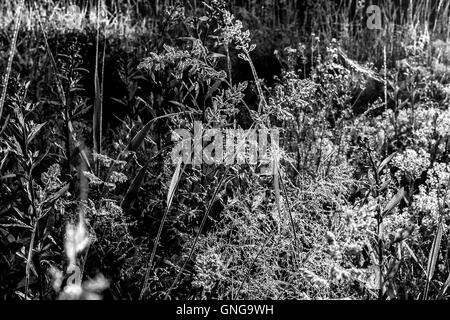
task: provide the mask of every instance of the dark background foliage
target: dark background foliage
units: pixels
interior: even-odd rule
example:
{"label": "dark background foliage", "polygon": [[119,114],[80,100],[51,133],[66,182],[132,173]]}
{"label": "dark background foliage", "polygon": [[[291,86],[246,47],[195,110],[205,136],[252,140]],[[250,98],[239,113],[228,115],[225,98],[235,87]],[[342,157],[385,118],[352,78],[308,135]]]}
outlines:
{"label": "dark background foliage", "polygon": [[[314,299],[323,298],[380,299],[445,299],[450,283],[448,257],[448,210],[449,72],[449,3],[445,1],[291,1],[287,0],[265,1],[27,1],[3,1],[0,7],[0,69],[4,71],[0,89],[5,89],[0,114],[0,293],[2,299],[98,299],[101,293],[105,299],[231,299]],[[280,161],[276,176],[259,176],[261,168],[246,164],[203,166],[179,165],[171,162],[172,131],[181,127],[192,131],[194,121],[201,121],[206,128],[248,129],[281,128]],[[382,30],[368,30],[366,9],[371,3],[381,7]]]}

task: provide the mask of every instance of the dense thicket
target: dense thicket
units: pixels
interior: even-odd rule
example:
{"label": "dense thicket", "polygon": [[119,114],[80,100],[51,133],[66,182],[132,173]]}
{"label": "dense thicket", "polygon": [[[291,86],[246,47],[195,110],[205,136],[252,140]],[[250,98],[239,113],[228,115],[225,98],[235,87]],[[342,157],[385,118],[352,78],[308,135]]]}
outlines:
{"label": "dense thicket", "polygon": [[[331,299],[447,299],[450,276],[448,253],[449,195],[450,80],[449,1],[237,1],[25,1],[3,1],[0,5],[0,69],[3,75],[0,87],[0,299],[181,299]],[[194,130],[196,120],[209,130],[280,130],[280,148],[270,148],[275,160],[271,175],[261,175],[264,165],[244,162],[193,165],[172,160],[174,129]],[[366,8],[373,3],[381,9],[382,29],[368,29]]]}

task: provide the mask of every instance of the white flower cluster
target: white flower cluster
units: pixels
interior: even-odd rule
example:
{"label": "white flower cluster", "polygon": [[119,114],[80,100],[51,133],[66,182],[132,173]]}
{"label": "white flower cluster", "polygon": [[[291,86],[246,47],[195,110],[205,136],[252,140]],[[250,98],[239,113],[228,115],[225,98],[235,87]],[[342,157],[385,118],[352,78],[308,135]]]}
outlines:
{"label": "white flower cluster", "polygon": [[427,226],[427,220],[435,220],[438,214],[439,210],[439,202],[436,188],[428,191],[425,186],[419,186],[419,194],[414,196],[413,208],[415,212],[419,212],[425,215],[424,221]]}
{"label": "white flower cluster", "polygon": [[450,110],[446,110],[439,114],[437,121],[437,131],[441,137],[446,137],[450,136]]}
{"label": "white flower cluster", "polygon": [[450,166],[449,164],[441,163],[435,163],[432,168],[428,171],[427,182],[427,184],[431,187],[436,188],[440,187],[444,189],[445,187],[446,189],[449,182],[450,172]]}
{"label": "white flower cluster", "polygon": [[422,149],[417,152],[415,149],[408,148],[401,154],[395,156],[392,161],[392,164],[398,168],[402,171],[409,174],[414,178],[418,178],[430,165],[429,157],[430,159],[430,154]]}
{"label": "white flower cluster", "polygon": [[450,191],[448,190],[448,186],[450,174],[450,165],[442,163],[436,163],[427,173],[427,178],[426,185],[419,186],[419,194],[414,196],[413,208],[415,212],[423,215],[422,225],[429,227],[436,226],[439,220],[440,215],[445,204],[443,203],[444,199],[450,199]]}

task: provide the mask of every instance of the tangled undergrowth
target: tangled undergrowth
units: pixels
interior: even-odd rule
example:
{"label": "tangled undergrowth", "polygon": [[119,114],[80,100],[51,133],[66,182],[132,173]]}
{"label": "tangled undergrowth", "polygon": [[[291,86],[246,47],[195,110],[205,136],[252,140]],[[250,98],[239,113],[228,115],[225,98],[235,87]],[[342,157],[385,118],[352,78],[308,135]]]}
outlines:
{"label": "tangled undergrowth", "polygon": [[[138,19],[133,13],[137,8],[107,7],[102,1],[93,7],[32,5],[24,1],[2,5],[2,15],[12,18],[0,24],[0,66],[4,71],[0,104],[0,296],[6,299],[447,299],[450,280],[448,248],[450,161],[449,157],[450,117],[448,105],[450,99],[448,31],[437,27],[448,19],[448,5],[438,6],[434,23],[422,21],[424,6],[407,7],[408,17],[401,16],[392,4],[385,6],[385,18],[392,22],[381,32],[359,28],[336,31],[313,24],[300,36],[284,32],[296,29],[288,25],[277,31],[290,37],[268,45],[262,30],[270,30],[266,15],[257,20],[251,12],[228,5],[225,1],[213,0],[193,9],[176,2],[162,8],[157,19]],[[241,130],[280,130],[279,148],[269,148],[275,156],[270,175],[261,174],[267,164],[244,161],[195,165],[171,160],[177,128],[193,132],[196,121],[206,129]],[[264,72],[258,62],[266,46],[277,46],[274,56],[281,69],[270,79],[259,79]],[[329,16],[336,21],[345,21],[344,10]],[[359,7],[352,19],[362,19]],[[366,44],[355,49],[350,43]],[[259,29],[247,30],[255,22]],[[312,4],[311,13],[320,9]],[[337,8],[325,6],[332,13]]]}

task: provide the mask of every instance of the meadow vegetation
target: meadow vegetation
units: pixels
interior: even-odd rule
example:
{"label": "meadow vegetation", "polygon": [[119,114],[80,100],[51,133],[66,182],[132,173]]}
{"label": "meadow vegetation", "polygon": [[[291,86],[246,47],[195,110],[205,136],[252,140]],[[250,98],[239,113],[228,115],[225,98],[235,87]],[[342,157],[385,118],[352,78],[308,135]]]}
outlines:
{"label": "meadow vegetation", "polygon": [[[3,0],[0,5],[0,269],[0,300],[15,299],[448,299],[450,282],[449,234],[450,158],[450,52],[450,1],[371,1],[381,7],[383,26],[380,31],[366,28],[368,1],[290,1],[221,1],[138,1],[53,1]],[[202,121],[204,129],[280,129],[280,143],[272,175],[260,175],[261,166],[244,163],[194,166],[172,161],[173,131],[180,128],[193,131],[194,121]]]}

